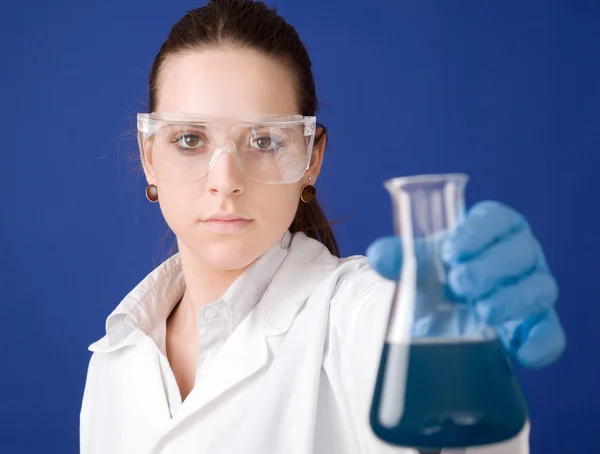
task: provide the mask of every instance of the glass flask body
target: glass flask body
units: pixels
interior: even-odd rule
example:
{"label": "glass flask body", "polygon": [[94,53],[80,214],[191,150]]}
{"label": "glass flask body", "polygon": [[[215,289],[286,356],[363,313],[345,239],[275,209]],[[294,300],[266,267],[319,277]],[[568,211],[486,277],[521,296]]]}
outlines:
{"label": "glass flask body", "polygon": [[470,302],[457,300],[449,289],[446,280],[447,270],[439,254],[445,237],[462,219],[465,212],[464,191],[468,178],[465,174],[429,175],[388,180],[385,185],[392,198],[396,233],[401,239],[403,251],[402,269],[393,300],[371,407],[370,424],[375,434],[389,444],[415,448],[423,451],[486,445],[504,441],[517,436],[527,421],[528,411],[525,399],[503,348],[492,329],[479,321]]}

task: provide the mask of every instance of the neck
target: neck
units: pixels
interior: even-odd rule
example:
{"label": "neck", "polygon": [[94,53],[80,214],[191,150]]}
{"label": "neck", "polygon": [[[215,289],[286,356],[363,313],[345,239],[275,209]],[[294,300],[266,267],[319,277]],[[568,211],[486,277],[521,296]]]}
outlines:
{"label": "neck", "polygon": [[[186,289],[180,305],[186,313],[197,314],[199,309],[205,305],[218,300],[229,288],[233,283],[248,267],[235,270],[217,270],[210,267],[189,249],[180,244],[179,247],[179,252],[186,285]],[[195,314],[191,319],[195,321]]]}

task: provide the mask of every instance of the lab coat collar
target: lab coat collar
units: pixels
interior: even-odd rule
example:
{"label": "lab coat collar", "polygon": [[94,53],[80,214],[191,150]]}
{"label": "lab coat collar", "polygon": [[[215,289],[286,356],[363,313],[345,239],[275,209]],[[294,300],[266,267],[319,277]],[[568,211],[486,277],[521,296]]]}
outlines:
{"label": "lab coat collar", "polygon": [[[149,319],[158,318],[158,311],[167,311],[179,300],[185,288],[185,284],[179,255],[175,254],[160,265],[141,281],[121,302],[108,317],[106,321],[106,335],[89,346],[89,350],[93,352],[108,353],[139,342],[148,332]],[[140,317],[140,311],[146,311],[146,317]]]}
{"label": "lab coat collar", "polygon": [[303,233],[296,233],[292,240],[290,253],[274,277],[263,298],[265,310],[265,336],[275,336],[285,333],[290,327],[301,308],[319,283],[335,270],[339,263],[339,259],[331,254],[327,248],[321,243],[308,237]]}
{"label": "lab coat collar", "polygon": [[[316,281],[322,279],[328,260],[321,260],[327,257],[334,258],[322,244],[307,237],[304,233],[298,232],[293,235],[286,231],[280,242],[258,260],[244,274],[259,274],[265,267],[260,265],[260,261],[275,261],[277,266],[269,275],[274,275],[270,283],[264,283],[269,287],[256,286],[265,301],[258,312],[263,311],[265,336],[279,335],[287,331],[297,313],[312,290]],[[89,346],[89,351],[107,353],[136,343],[153,328],[148,321],[167,317],[173,307],[180,299],[185,289],[185,284],[179,255],[175,254],[160,265],[138,284],[123,300],[108,317],[106,321],[106,335]],[[235,281],[230,291],[239,291],[239,282]],[[280,256],[276,249],[285,250],[287,257]],[[260,293],[252,296],[258,299],[262,297]],[[231,293],[229,290],[224,299]]]}
{"label": "lab coat collar", "polygon": [[[331,254],[324,245],[302,233],[295,233],[292,238],[286,256],[271,280],[259,301],[229,337],[213,361],[210,367],[184,401],[179,409],[167,423],[163,435],[168,433],[191,416],[202,410],[229,390],[267,366],[271,354],[266,337],[280,335],[288,331],[298,313],[319,284],[337,268],[340,260]],[[126,299],[107,321],[107,329],[112,332],[89,348],[96,352],[109,352],[128,345],[137,344],[145,345],[149,337],[138,328],[129,334],[122,335],[124,320],[133,309],[137,300]],[[182,290],[178,283],[181,271],[179,261],[175,258],[168,261],[151,274],[138,286],[140,295],[156,298],[165,296],[174,297]],[[147,357],[146,366],[135,373],[141,378],[132,381],[129,388],[130,396],[141,405],[148,400],[147,390],[143,391],[136,382],[146,376],[160,376],[152,354],[142,349],[139,354]],[[161,404],[160,408],[167,407]]]}

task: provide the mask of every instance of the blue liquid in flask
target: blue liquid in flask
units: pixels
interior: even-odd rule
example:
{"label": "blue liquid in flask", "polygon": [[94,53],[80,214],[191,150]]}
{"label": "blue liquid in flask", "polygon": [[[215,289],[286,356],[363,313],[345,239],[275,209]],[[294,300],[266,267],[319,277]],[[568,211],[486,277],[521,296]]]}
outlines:
{"label": "blue liquid in flask", "polygon": [[[515,437],[523,428],[528,417],[527,405],[518,382],[497,339],[472,341],[468,340],[458,340],[438,342],[434,339],[414,339],[410,346],[386,343],[384,345],[371,409],[370,422],[375,434],[381,439],[393,445],[413,447],[424,450],[477,446],[501,442]],[[401,386],[400,380],[405,380],[405,387]],[[397,374],[397,367],[404,369]]]}

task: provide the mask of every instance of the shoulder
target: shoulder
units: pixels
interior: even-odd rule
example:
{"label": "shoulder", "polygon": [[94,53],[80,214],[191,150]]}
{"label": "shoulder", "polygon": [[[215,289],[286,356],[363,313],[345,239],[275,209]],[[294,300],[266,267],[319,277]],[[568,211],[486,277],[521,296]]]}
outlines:
{"label": "shoulder", "polygon": [[340,289],[350,290],[354,292],[362,293],[369,290],[370,288],[382,285],[389,284],[390,282],[377,273],[369,264],[367,258],[361,255],[357,255],[339,259],[339,266],[337,272],[339,276],[339,281]]}
{"label": "shoulder", "polygon": [[366,312],[375,310],[379,312],[383,307],[387,307],[392,298],[395,287],[395,282],[385,279],[370,267],[367,258],[363,256],[353,256],[341,259],[336,272],[336,289],[331,300],[331,314],[334,319],[338,317],[347,318],[351,316],[359,317]]}
{"label": "shoulder", "polygon": [[316,240],[308,237],[299,231],[293,235],[290,247],[290,253],[286,262],[293,265],[287,268],[297,274],[299,279],[303,279],[303,274],[309,274],[311,270],[320,269],[321,284],[334,287],[336,294],[349,291],[355,294],[365,292],[374,287],[394,285],[391,281],[384,278],[372,269],[364,255],[355,255],[343,257],[337,257],[330,253],[324,245]]}
{"label": "shoulder", "polygon": [[[322,290],[326,289],[332,301],[342,301],[350,299],[355,300],[367,297],[373,292],[388,292],[394,288],[394,282],[387,280],[372,269],[364,255],[354,255],[339,258],[330,253],[325,246],[317,241],[297,232],[293,238],[290,257],[295,257],[289,261],[294,262],[293,269],[297,279],[304,280],[307,276],[314,275],[318,276],[319,285],[314,290]],[[297,261],[298,256],[303,258]]]}
{"label": "shoulder", "polygon": [[371,267],[366,256],[360,255],[354,255],[345,257],[339,258],[337,268],[331,277],[335,282],[336,292],[335,290],[334,299],[339,300],[351,299],[356,300],[367,297],[374,292],[388,292],[394,288],[395,284],[394,282],[384,278]]}

